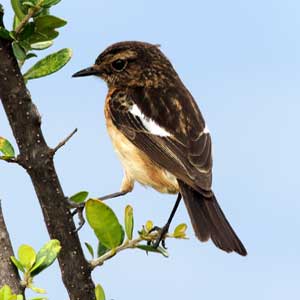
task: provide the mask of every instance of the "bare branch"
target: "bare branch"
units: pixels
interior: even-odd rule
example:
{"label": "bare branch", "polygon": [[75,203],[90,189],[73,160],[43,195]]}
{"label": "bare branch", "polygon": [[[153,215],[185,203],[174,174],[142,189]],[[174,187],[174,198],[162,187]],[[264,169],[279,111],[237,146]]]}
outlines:
{"label": "bare branch", "polygon": [[13,157],[10,157],[0,156],[0,160],[10,163],[15,163],[20,164],[20,163],[17,158]]}
{"label": "bare branch", "polygon": [[62,147],[69,141],[78,130],[76,127],[67,137],[58,144],[55,148],[51,149],[52,155],[53,155]]}
{"label": "bare branch", "polygon": [[[145,232],[138,237],[138,238],[131,240],[127,239],[124,243],[117,247],[111,250],[110,250],[101,256],[97,258],[90,261],[91,268],[93,269],[104,264],[105,261],[110,259],[116,255],[118,253],[124,250],[137,248],[140,246],[146,246],[141,244],[141,242],[145,242],[146,241],[148,246],[152,246],[152,250],[158,249],[157,250],[156,252],[161,252],[159,253],[163,254],[161,251],[165,251],[167,249],[164,247],[165,248],[157,247],[153,246],[153,242],[154,244],[159,236],[159,232],[156,230],[152,231],[150,230],[149,232]],[[166,234],[164,239],[171,238],[179,238],[177,237],[176,237],[172,234]],[[181,239],[186,239],[187,237],[182,235]],[[165,255],[166,255],[166,251],[164,254]]]}
{"label": "bare branch", "polygon": [[132,240],[128,240],[124,243],[116,248],[109,251],[100,257],[90,261],[91,266],[93,269],[97,266],[99,266],[103,265],[105,261],[111,258],[117,254],[119,252],[128,249],[135,248],[142,240],[143,242],[143,238],[139,237],[139,238]]}

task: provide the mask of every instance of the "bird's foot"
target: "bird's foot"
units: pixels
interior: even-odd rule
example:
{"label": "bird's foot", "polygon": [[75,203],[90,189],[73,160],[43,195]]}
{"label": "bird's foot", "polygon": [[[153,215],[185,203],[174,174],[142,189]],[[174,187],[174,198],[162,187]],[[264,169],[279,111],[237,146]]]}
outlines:
{"label": "bird's foot", "polygon": [[70,209],[73,209],[72,213],[71,211],[71,216],[74,217],[77,213],[79,219],[78,228],[76,228],[75,232],[77,232],[82,228],[85,223],[85,219],[83,215],[83,211],[85,207],[85,203],[76,203],[73,201],[69,199],[71,198],[66,198],[67,201]]}
{"label": "bird's foot", "polygon": [[165,249],[167,249],[165,242],[165,239],[169,229],[169,224],[166,224],[166,225],[161,228],[162,227],[155,226],[151,229],[149,233],[153,232],[157,232],[158,234],[157,239],[148,243],[150,245],[154,248],[158,248],[161,242],[161,246]]}

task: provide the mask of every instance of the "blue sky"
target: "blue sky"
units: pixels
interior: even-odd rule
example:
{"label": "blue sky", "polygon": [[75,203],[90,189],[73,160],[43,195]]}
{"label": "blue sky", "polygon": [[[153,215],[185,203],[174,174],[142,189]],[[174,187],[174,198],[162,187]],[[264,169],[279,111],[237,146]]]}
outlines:
{"label": "blue sky", "polygon": [[[173,223],[187,222],[189,241],[168,241],[170,259],[131,250],[118,255],[93,274],[94,281],[102,284],[109,299],[179,300],[218,299],[294,299],[300,296],[299,271],[300,240],[298,231],[300,227],[299,176],[299,144],[300,78],[299,1],[240,1],[236,0],[194,1],[69,1],[63,0],[53,12],[69,21],[51,51],[70,46],[74,52],[73,59],[62,71],[52,76],[30,82],[28,86],[42,116],[43,130],[47,141],[52,147],[77,127],[80,131],[56,156],[55,162],[64,191],[68,195],[84,189],[90,191],[90,196],[100,196],[118,190],[121,182],[122,170],[105,131],[103,105],[107,89],[104,83],[95,78],[71,79],[73,73],[92,64],[99,53],[111,43],[123,40],[140,40],[161,44],[161,49],[171,60],[183,81],[196,99],[205,117],[213,137],[214,148],[214,190],[225,213],[247,248],[249,255],[245,258],[220,251],[210,243],[200,243],[194,236],[187,213],[182,203]],[[38,248],[48,239],[36,197],[28,176],[20,167],[0,162],[0,196],[15,249],[22,243],[28,243]],[[136,185],[135,191],[128,196],[108,202],[122,220],[124,207],[130,203],[135,209],[137,230],[149,218],[159,225],[165,223],[176,197],[159,194],[153,190]],[[67,299],[56,263],[48,272],[36,278],[36,285],[47,289],[50,299]],[[0,105],[0,134],[15,143],[2,108]],[[86,226],[80,233],[81,240],[97,243],[90,229]],[[9,7],[9,1],[5,0],[6,14],[5,23],[10,25],[12,14]]]}

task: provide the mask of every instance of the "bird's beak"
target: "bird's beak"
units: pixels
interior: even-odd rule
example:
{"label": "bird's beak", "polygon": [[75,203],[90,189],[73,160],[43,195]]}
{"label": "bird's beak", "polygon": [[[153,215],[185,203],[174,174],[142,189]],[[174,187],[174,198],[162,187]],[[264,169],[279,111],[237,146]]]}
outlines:
{"label": "bird's beak", "polygon": [[93,66],[90,67],[82,70],[81,70],[73,74],[72,77],[79,77],[95,75],[99,75],[100,72]]}

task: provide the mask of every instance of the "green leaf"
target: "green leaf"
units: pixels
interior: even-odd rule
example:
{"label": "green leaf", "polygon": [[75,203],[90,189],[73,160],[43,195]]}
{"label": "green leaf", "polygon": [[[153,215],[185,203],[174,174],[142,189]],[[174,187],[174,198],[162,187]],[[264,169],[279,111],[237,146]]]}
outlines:
{"label": "green leaf", "polygon": [[186,236],[187,225],[183,223],[181,224],[179,224],[175,229],[173,235],[176,238],[185,238]]}
{"label": "green leaf", "polygon": [[25,16],[25,12],[23,11],[24,9],[21,4],[21,1],[19,0],[11,0],[11,4],[15,14],[19,20],[22,20]]}
{"label": "green leaf", "polygon": [[86,191],[81,191],[71,196],[70,199],[71,201],[80,204],[78,203],[83,203],[86,199],[87,198],[89,193]]}
{"label": "green leaf", "polygon": [[46,300],[49,298],[45,297],[35,297],[33,298],[29,299],[31,300]]}
{"label": "green leaf", "polygon": [[9,141],[2,137],[0,137],[0,152],[2,152],[4,156],[9,157],[14,157],[15,155],[14,149],[10,143]]}
{"label": "green leaf", "polygon": [[20,262],[25,269],[28,270],[32,267],[36,260],[36,253],[34,249],[31,246],[27,245],[21,245],[18,250],[18,257]]}
{"label": "green leaf", "polygon": [[0,37],[7,40],[11,40],[12,39],[8,30],[7,30],[3,27],[0,26]]}
{"label": "green leaf", "polygon": [[35,292],[41,294],[46,294],[47,293],[45,289],[39,288],[32,285],[29,285],[28,287]]}
{"label": "green leaf", "polygon": [[[11,294],[13,295],[9,296],[8,300],[23,300],[24,299],[22,295]],[[2,298],[0,298],[0,300],[2,300]]]}
{"label": "green leaf", "polygon": [[110,250],[108,249],[99,241],[97,251],[97,257],[101,257],[103,255],[108,251]]}
{"label": "green leaf", "polygon": [[48,7],[48,8],[57,4],[62,0],[44,0],[43,4],[41,5],[44,7]]}
{"label": "green leaf", "polygon": [[34,53],[29,53],[26,55],[26,59],[28,59],[33,58],[38,56]]}
{"label": "green leaf", "polygon": [[27,52],[31,50],[31,47],[30,42],[29,44],[27,40],[22,40],[24,41],[20,41],[18,42],[21,47],[25,52],[26,54],[26,58],[27,56]]}
{"label": "green leaf", "polygon": [[24,273],[25,271],[25,270],[22,264],[21,263],[16,257],[12,256],[10,258],[13,263],[17,268],[18,269]]}
{"label": "green leaf", "polygon": [[18,17],[16,16],[18,15],[14,15],[13,24],[13,30],[17,30],[16,29],[20,23],[20,21]]}
{"label": "green leaf", "polygon": [[112,249],[122,244],[124,237],[124,231],[112,209],[101,201],[94,199],[89,199],[86,203],[86,216],[88,221],[90,225],[94,231],[99,241],[108,249]]}
{"label": "green leaf", "polygon": [[145,225],[145,229],[147,233],[148,232],[153,228],[153,221],[149,220],[148,220]]}
{"label": "green leaf", "polygon": [[18,37],[18,41],[19,39],[20,41],[28,39],[34,32],[35,28],[35,26],[33,22],[30,22],[26,24],[23,29],[20,33]]}
{"label": "green leaf", "polygon": [[30,273],[34,273],[34,271],[38,269],[45,261],[46,260],[46,256],[44,256],[40,258],[39,259],[30,270]]}
{"label": "green leaf", "polygon": [[53,29],[65,26],[67,23],[67,21],[63,19],[50,15],[45,15],[43,16],[42,16],[35,18],[35,21],[36,31],[40,32],[44,32],[44,31],[49,29]]}
{"label": "green leaf", "polygon": [[42,8],[38,14],[35,16],[39,16],[50,15],[50,9],[46,7]]}
{"label": "green leaf", "polygon": [[10,300],[8,299],[12,296],[12,292],[11,289],[8,285],[4,285],[0,290],[0,300]]}
{"label": "green leaf", "polygon": [[59,34],[55,29],[63,26],[67,23],[65,20],[49,15],[39,15],[41,16],[35,18],[34,27],[34,33],[29,36],[26,41],[27,43],[31,44],[35,44],[41,42],[48,42],[48,43],[56,38]]}
{"label": "green leaf", "polygon": [[29,1],[25,1],[21,3],[23,4],[21,5],[31,7],[35,7],[35,3],[34,5],[33,3]]}
{"label": "green leaf", "polygon": [[36,6],[38,4],[39,0],[21,0],[22,7],[23,6],[28,4],[25,3],[30,3],[30,6]]}
{"label": "green leaf", "polygon": [[53,41],[42,41],[44,42],[39,42],[31,44],[31,49],[36,50],[43,50],[48,48],[53,45]]}
{"label": "green leaf", "polygon": [[16,39],[16,35],[15,31],[10,31],[9,34],[12,40],[16,40],[17,38]]}
{"label": "green leaf", "polygon": [[19,44],[18,42],[13,42],[12,45],[14,54],[17,59],[17,60],[22,61],[24,61],[26,58],[26,54],[24,50]]}
{"label": "green leaf", "polygon": [[39,61],[24,74],[24,77],[26,80],[33,79],[41,77],[46,76],[55,72],[62,68],[70,59],[72,55],[72,53],[71,49],[66,48],[54,53],[47,56],[43,59]]}
{"label": "green leaf", "polygon": [[[37,254],[36,260],[36,264],[32,267],[31,274],[31,276],[35,276],[51,265],[55,260],[61,249],[60,242],[57,240],[53,239],[48,242],[41,248]],[[37,263],[40,266],[36,267]],[[43,260],[42,262],[41,264],[41,260]]]}
{"label": "green leaf", "polygon": [[93,259],[94,257],[94,252],[93,247],[88,243],[86,242],[84,243],[87,249],[92,257]]}
{"label": "green leaf", "polygon": [[95,286],[95,292],[96,300],[104,300],[106,299],[104,290],[103,289],[101,285],[100,284],[97,284],[96,288]]}
{"label": "green leaf", "polygon": [[137,248],[145,251],[148,252],[160,253],[161,254],[165,257],[169,257],[169,255],[167,251],[163,248],[159,246],[160,247],[155,248],[149,245],[138,245]]}
{"label": "green leaf", "polygon": [[59,34],[56,30],[52,29],[46,29],[42,32],[35,32],[30,36],[26,40],[26,41],[28,44],[32,44],[40,42],[54,40]]}
{"label": "green leaf", "polygon": [[129,240],[132,240],[133,230],[134,226],[133,209],[130,205],[127,205],[125,209],[125,228],[126,234]]}

